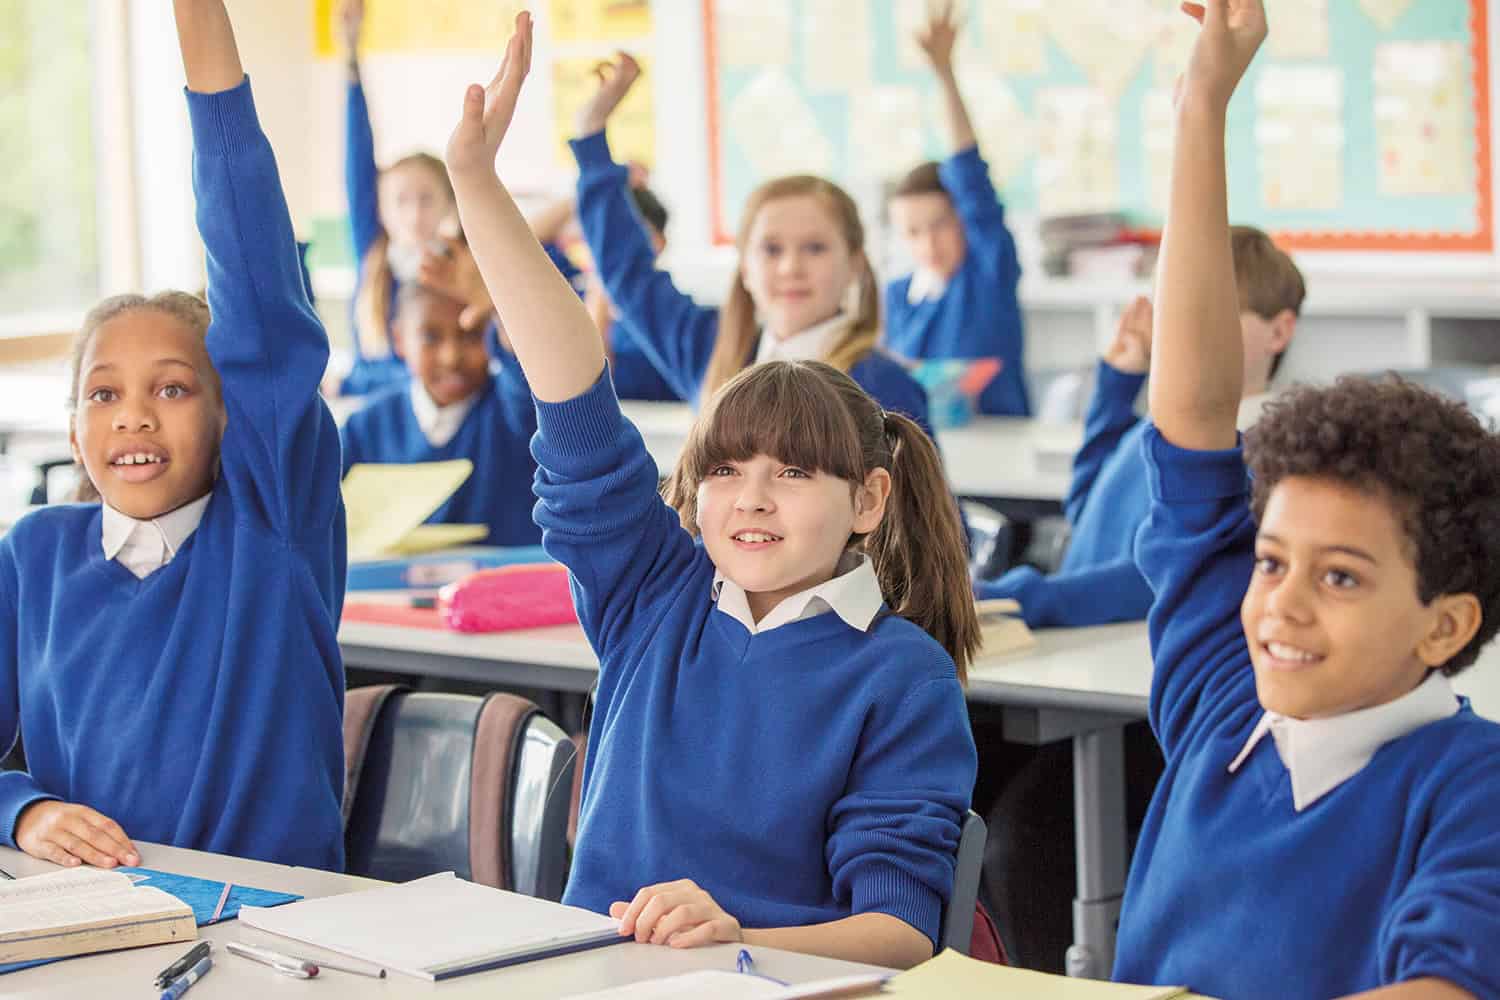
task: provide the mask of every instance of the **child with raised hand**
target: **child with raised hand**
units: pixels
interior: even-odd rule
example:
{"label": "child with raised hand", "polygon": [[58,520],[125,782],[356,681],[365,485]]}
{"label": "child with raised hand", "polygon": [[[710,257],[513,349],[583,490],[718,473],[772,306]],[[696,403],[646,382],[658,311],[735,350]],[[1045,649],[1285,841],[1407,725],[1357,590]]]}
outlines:
{"label": "child with raised hand", "polygon": [[1500,440],[1463,407],[1400,380],[1343,379],[1332,387],[1298,389],[1271,404],[1240,448],[1235,423],[1243,372],[1226,207],[1225,120],[1229,99],[1267,31],[1261,0],[1215,0],[1185,7],[1203,23],[1179,95],[1170,200],[1159,273],[1150,398],[1154,427],[1145,437],[1153,510],[1137,541],[1137,559],[1156,596],[1149,619],[1155,670],[1149,717],[1168,762],[1137,847],[1122,911],[1114,976],[1130,982],[1177,983],[1219,997],[1473,997],[1500,996],[1500,776],[1500,726],[1478,717],[1452,690],[1448,677],[1470,666],[1500,623]]}
{"label": "child with raised hand", "polygon": [[[412,375],[410,382],[387,387],[349,417],[341,430],[344,474],[356,463],[415,463],[467,459],[475,466],[469,478],[427,519],[429,523],[487,524],[489,529],[485,544],[507,546],[536,545],[542,535],[531,514],[535,499],[530,486],[537,466],[529,451],[536,420],[530,392],[513,359],[502,352],[500,361],[492,365],[487,291],[465,291],[482,283],[468,246],[454,242],[447,278],[440,284],[417,280],[402,285],[397,295],[395,315],[396,344]],[[486,303],[484,323],[466,319],[467,303],[478,299]]]}
{"label": "child with raised hand", "polygon": [[583,232],[608,295],[649,358],[683,399],[703,402],[747,365],[766,360],[822,360],[846,372],[888,410],[909,416],[930,433],[926,394],[901,363],[879,350],[878,286],[864,247],[864,233],[855,202],[840,187],[823,178],[801,175],[780,178],[759,186],[745,203],[736,242],[740,263],[723,310],[699,306],[656,267],[656,255],[630,202],[628,168],[613,161],[604,132],[609,118],[641,74],[637,61],[625,53],[601,71],[599,91],[577,114],[578,137],[571,144],[579,165],[578,210]]}
{"label": "child with raised hand", "polygon": [[995,357],[1003,367],[978,398],[980,413],[1024,416],[1030,412],[1023,357],[1023,322],[1017,294],[1021,270],[1013,237],[1006,226],[1004,209],[992,185],[956,77],[953,59],[960,26],[953,0],[939,0],[916,40],[930,63],[941,89],[951,153],[943,163],[929,162],[915,168],[898,184],[888,205],[893,228],[915,259],[916,271],[885,286],[887,343],[896,354],[915,359]]}
{"label": "child with raised hand", "polygon": [[0,746],[24,732],[27,770],[0,773],[0,837],[29,854],[64,865],[138,864],[135,838],[219,853],[329,869],[342,867],[342,668],[335,633],[343,595],[346,531],[339,489],[337,432],[317,388],[329,355],[325,333],[307,302],[289,216],[271,149],[259,123],[222,0],[174,0],[194,142],[194,186],[208,269],[208,306],[184,293],[107,298],[87,317],[74,354],[72,449],[104,501],[47,508],[22,519],[0,543]]}
{"label": "child with raised hand", "polygon": [[959,678],[978,641],[958,521],[931,441],[910,419],[883,411],[848,376],[817,362],[771,362],[740,373],[706,402],[663,502],[654,466],[636,429],[623,419],[607,376],[601,339],[578,298],[545,257],[496,175],[493,164],[530,61],[531,23],[524,13],[490,88],[471,87],[447,153],[461,216],[506,330],[537,399],[538,516],[549,552],[570,568],[580,619],[601,663],[576,851],[565,901],[621,917],[623,934],[676,947],[743,941],[904,967],[930,956],[954,873],[954,850],[976,770]]}

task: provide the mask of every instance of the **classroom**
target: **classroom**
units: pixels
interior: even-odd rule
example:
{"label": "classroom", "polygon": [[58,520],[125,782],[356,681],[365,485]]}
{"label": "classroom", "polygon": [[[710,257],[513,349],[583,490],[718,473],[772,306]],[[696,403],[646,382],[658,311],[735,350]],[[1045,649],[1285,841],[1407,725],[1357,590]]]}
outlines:
{"label": "classroom", "polygon": [[9,161],[0,228],[0,994],[31,997],[337,995],[588,998],[899,997],[1500,999],[1500,646],[1500,207],[1496,206],[1500,15],[1486,0],[184,0],[0,0],[0,152]]}

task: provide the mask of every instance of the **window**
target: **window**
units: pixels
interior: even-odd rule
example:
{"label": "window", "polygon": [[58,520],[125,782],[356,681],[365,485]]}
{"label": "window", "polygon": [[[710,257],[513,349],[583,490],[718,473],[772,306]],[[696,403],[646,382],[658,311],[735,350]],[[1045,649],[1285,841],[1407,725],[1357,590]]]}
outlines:
{"label": "window", "polygon": [[97,300],[101,288],[94,107],[95,64],[89,2],[41,0],[0,0],[0,177],[0,314],[77,315]]}

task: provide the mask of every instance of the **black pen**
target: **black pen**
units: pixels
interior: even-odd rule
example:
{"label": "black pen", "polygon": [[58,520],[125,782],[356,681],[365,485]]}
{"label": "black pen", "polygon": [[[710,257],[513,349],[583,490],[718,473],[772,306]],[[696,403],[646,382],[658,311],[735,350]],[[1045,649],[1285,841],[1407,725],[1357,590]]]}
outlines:
{"label": "black pen", "polygon": [[209,955],[211,948],[210,943],[206,940],[200,942],[160,973],[158,975],[155,982],[156,988],[163,989],[171,982],[189,970],[200,960]]}
{"label": "black pen", "polygon": [[15,876],[10,873],[2,868],[0,868],[0,877],[10,880],[15,880]]}

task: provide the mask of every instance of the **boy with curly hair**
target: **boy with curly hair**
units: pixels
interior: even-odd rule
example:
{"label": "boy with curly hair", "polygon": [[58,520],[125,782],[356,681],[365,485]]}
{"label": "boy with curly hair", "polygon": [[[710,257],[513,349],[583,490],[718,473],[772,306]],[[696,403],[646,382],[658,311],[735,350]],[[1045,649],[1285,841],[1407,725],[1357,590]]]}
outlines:
{"label": "boy with curly hair", "polygon": [[1371,998],[1500,997],[1500,726],[1477,717],[1447,678],[1471,664],[1500,621],[1500,440],[1462,407],[1401,381],[1345,379],[1331,388],[1298,390],[1271,406],[1241,449],[1234,424],[1243,371],[1226,213],[1224,140],[1227,102],[1266,33],[1262,0],[1213,0],[1184,6],[1204,23],[1180,90],[1169,210],[1160,271],[1150,407],[1155,425],[1144,437],[1153,509],[1137,540],[1137,559],[1156,596],[1149,618],[1155,669],[1149,717],[1168,762],[1137,847],[1121,918],[1114,977],[1129,982],[1183,983],[1216,997],[1331,997],[1366,991]]}

